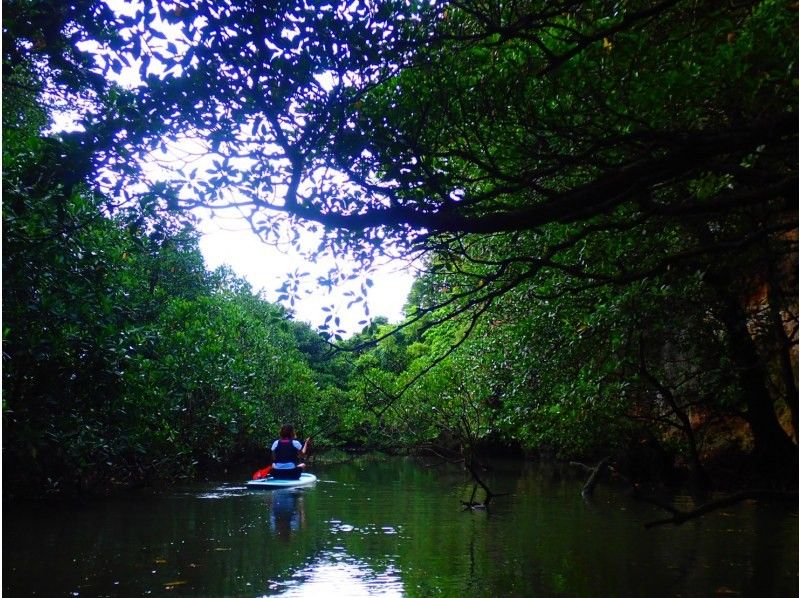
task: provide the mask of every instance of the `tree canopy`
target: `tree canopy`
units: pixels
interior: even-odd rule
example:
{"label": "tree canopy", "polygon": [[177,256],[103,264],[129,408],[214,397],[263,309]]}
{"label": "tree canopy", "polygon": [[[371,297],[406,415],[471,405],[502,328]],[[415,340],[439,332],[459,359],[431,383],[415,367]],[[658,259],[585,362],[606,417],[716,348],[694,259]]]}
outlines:
{"label": "tree canopy", "polygon": [[[280,233],[274,212],[290,216],[293,228],[324,228],[324,246],[353,254],[367,264],[382,250],[414,255],[434,251],[474,261],[480,257],[467,235],[551,238],[483,266],[481,300],[547,268],[561,269],[592,284],[633,280],[668,267],[729,251],[794,227],[796,195],[795,14],[785,3],[771,0],[721,7],[669,0],[664,2],[536,2],[370,3],[147,2],[119,14],[91,4],[46,13],[46,34],[59,24],[70,32],[70,45],[38,43],[42,29],[22,30],[34,48],[60,58],[52,67],[66,73],[61,49],[91,39],[96,72],[140,81],[129,90],[108,87],[95,95],[102,106],[90,119],[81,142],[94,151],[95,167],[119,171],[146,160],[173,160],[171,191],[159,184],[164,207],[238,207],[264,239]],[[626,231],[643,236],[676,223],[695,229],[675,247],[662,246],[647,260],[636,262],[626,246],[600,266],[562,257],[590,236]],[[114,190],[121,199],[136,192],[118,175]],[[187,149],[186,138],[199,143],[198,149]]]}
{"label": "tree canopy", "polygon": [[[140,372],[139,394],[185,364],[187,347],[196,346],[207,368],[201,377],[221,372],[222,342],[242,348],[256,342],[266,356],[303,346],[295,368],[275,370],[292,405],[323,382],[323,404],[348,431],[406,433],[412,415],[435,437],[444,421],[472,444],[500,433],[529,448],[550,445],[563,452],[596,450],[605,429],[633,442],[640,432],[680,443],[687,459],[700,469],[704,427],[745,421],[761,464],[796,461],[797,399],[797,8],[781,0],[755,0],[734,4],[664,1],[354,2],[151,1],[113,10],[103,2],[88,0],[66,4],[47,2],[4,2],[4,144],[4,217],[8,290],[3,312],[24,323],[26,305],[41,305],[46,330],[60,329],[61,355],[81,355],[73,328],[63,307],[83,298],[119,331],[137,327],[185,325],[182,336],[161,339],[164,362],[139,354],[125,369],[105,350],[93,375]],[[424,269],[409,298],[406,321],[396,328],[379,321],[339,349],[354,354],[332,366],[319,361],[320,339],[296,329],[293,341],[263,331],[254,339],[230,331],[280,314],[243,294],[220,305],[185,227],[185,214],[197,207],[238,210],[267,243],[289,236],[300,249],[304,231],[322,235],[317,251],[347,255],[366,272],[378,256],[414,260]],[[212,378],[186,380],[174,408],[200,393],[224,428],[247,403],[227,394]],[[80,130],[55,136],[42,133],[49,117],[41,106],[78,107]],[[275,364],[241,354],[235,370],[261,376]],[[220,436],[186,441],[207,455],[221,450]],[[18,334],[19,355],[34,355],[35,334]],[[299,294],[304,280],[298,274],[282,287],[287,301]],[[105,261],[123,264],[108,292]],[[114,293],[134,297],[126,311],[112,308]],[[64,290],[46,290],[46,280],[74,280]],[[227,332],[213,336],[210,321]]]}

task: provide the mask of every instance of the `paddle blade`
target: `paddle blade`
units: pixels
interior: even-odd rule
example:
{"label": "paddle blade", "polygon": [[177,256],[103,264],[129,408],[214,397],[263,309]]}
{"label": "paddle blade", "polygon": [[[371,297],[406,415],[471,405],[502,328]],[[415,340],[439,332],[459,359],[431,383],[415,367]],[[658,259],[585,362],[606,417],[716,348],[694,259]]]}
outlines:
{"label": "paddle blade", "polygon": [[271,470],[272,466],[268,466],[264,468],[259,470],[258,470],[253,474],[252,479],[254,480],[261,479],[267,477],[267,476]]}

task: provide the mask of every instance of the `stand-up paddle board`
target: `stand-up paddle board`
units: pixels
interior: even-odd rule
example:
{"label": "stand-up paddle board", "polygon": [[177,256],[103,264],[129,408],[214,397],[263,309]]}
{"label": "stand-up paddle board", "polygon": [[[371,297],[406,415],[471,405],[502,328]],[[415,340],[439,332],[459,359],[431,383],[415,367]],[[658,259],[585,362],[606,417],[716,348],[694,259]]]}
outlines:
{"label": "stand-up paddle board", "polygon": [[269,477],[256,480],[249,480],[247,483],[248,488],[262,488],[266,489],[285,488],[300,487],[310,485],[317,481],[317,477],[309,473],[302,473],[299,479],[277,479]]}

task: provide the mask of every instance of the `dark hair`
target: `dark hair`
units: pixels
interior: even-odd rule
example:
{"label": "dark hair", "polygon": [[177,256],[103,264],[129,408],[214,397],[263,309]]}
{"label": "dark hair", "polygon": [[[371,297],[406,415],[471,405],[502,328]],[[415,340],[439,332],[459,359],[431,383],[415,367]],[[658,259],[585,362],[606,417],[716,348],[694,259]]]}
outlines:
{"label": "dark hair", "polygon": [[293,438],[294,434],[294,429],[292,425],[286,424],[281,427],[280,432],[280,439],[289,439]]}

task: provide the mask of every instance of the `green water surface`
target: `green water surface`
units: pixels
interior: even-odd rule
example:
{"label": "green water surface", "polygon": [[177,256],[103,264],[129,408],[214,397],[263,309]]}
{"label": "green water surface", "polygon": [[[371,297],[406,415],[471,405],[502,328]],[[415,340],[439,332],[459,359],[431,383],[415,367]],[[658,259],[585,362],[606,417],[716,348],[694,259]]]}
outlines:
{"label": "green water surface", "polygon": [[[158,494],[143,493],[82,505],[5,505],[3,511],[3,596],[460,596],[575,596],[579,597],[738,596],[798,596],[798,520],[796,507],[745,503],[678,526],[645,529],[644,523],[665,516],[657,507],[639,503],[604,485],[590,503],[580,498],[583,473],[565,468],[500,462],[486,477],[496,492],[509,493],[494,500],[489,511],[463,511],[459,501],[469,498],[470,480],[460,468],[450,465],[432,466],[402,458],[361,458],[334,465],[314,464],[311,470],[320,480],[308,489],[247,491],[243,471],[216,482],[185,487]],[[691,507],[690,498],[681,498],[683,507]]]}

